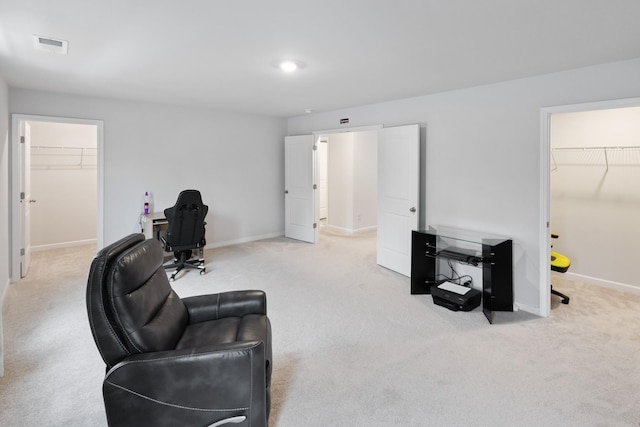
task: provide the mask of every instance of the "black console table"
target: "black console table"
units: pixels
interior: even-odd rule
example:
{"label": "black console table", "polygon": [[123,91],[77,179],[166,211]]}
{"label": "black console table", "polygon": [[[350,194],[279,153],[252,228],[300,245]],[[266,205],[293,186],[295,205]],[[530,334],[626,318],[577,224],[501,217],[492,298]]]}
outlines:
{"label": "black console table", "polygon": [[447,259],[475,266],[482,268],[482,301],[483,311],[488,320],[492,324],[495,311],[513,311],[513,278],[512,255],[512,240],[507,238],[465,230],[442,226],[430,227],[426,230],[412,231],[411,294],[430,294],[432,285],[438,284],[439,274],[439,259]]}

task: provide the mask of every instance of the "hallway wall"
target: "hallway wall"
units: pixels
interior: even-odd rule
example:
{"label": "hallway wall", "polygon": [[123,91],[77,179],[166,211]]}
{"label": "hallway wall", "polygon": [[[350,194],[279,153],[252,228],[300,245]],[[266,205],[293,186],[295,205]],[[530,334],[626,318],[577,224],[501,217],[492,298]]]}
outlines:
{"label": "hallway wall", "polygon": [[199,189],[208,208],[206,245],[212,247],[282,235],[284,231],[284,139],[286,133],[286,120],[279,118],[201,108],[111,99],[10,88],[10,111],[27,114],[102,120],[104,124],[104,246],[128,234],[141,231],[139,220],[145,191],[149,191],[153,199],[152,210],[160,210],[173,205],[179,192],[188,188]]}
{"label": "hallway wall", "polygon": [[548,269],[548,245],[540,240],[546,233],[547,213],[542,211],[543,182],[541,178],[541,154],[541,109],[545,107],[636,97],[640,96],[640,59],[636,59],[435,94],[315,114],[303,115],[289,119],[288,131],[290,135],[311,133],[324,129],[335,129],[343,118],[349,118],[349,128],[382,124],[386,127],[418,123],[425,138],[425,174],[421,189],[424,207],[424,225],[445,225],[507,236],[514,240],[514,300],[518,308],[535,313],[541,312],[543,288],[549,286],[546,277]]}

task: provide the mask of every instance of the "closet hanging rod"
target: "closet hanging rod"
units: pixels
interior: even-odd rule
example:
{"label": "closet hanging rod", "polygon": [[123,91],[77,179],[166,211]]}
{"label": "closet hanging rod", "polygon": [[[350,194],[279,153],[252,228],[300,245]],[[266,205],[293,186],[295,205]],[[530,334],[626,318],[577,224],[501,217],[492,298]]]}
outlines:
{"label": "closet hanging rod", "polygon": [[553,166],[551,170],[554,171],[558,169],[557,164],[552,152],[563,151],[592,151],[596,150],[604,152],[605,163],[606,167],[605,174],[609,171],[609,158],[608,153],[612,151],[639,150],[640,146],[604,146],[600,147],[559,147],[551,148],[551,157],[553,162]]}

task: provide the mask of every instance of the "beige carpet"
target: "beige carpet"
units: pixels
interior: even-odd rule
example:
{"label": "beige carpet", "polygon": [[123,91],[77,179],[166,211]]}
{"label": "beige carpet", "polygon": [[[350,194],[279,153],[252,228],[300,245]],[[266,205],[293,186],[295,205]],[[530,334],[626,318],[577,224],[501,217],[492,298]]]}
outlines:
{"label": "beige carpet", "polygon": [[[320,244],[313,245],[280,238],[206,251],[207,275],[187,272],[173,283],[180,296],[250,288],[264,289],[268,296],[268,308],[273,327],[274,364],[271,427],[350,426],[639,426],[640,418],[640,296],[558,279],[554,287],[572,296],[568,307],[553,299],[552,316],[546,319],[523,313],[498,313],[495,324],[490,326],[479,309],[469,313],[453,312],[434,305],[428,295],[412,296],[409,292],[409,279],[375,265],[375,235],[343,236],[323,233]],[[5,377],[0,379],[0,426],[106,426],[100,393],[104,367],[89,332],[84,297],[87,269],[94,252],[93,248],[73,248],[36,254],[28,279],[9,287],[4,304],[5,346]]]}

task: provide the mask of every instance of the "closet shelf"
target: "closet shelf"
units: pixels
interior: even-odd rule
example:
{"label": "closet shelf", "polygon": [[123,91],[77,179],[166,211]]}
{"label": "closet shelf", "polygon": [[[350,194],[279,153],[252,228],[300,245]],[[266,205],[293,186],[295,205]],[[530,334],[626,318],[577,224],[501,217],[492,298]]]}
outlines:
{"label": "closet shelf", "polygon": [[[610,165],[640,166],[640,146],[589,146],[587,147],[555,147],[551,148],[551,157],[553,164],[552,171],[558,170],[558,164],[605,165],[607,173]],[[558,161],[554,153],[564,153],[570,157],[564,157],[562,161]]]}
{"label": "closet shelf", "polygon": [[95,168],[97,164],[97,149],[89,147],[65,146],[47,146],[31,145],[31,168],[43,168],[47,169],[52,168],[83,168],[87,167],[91,168]]}

